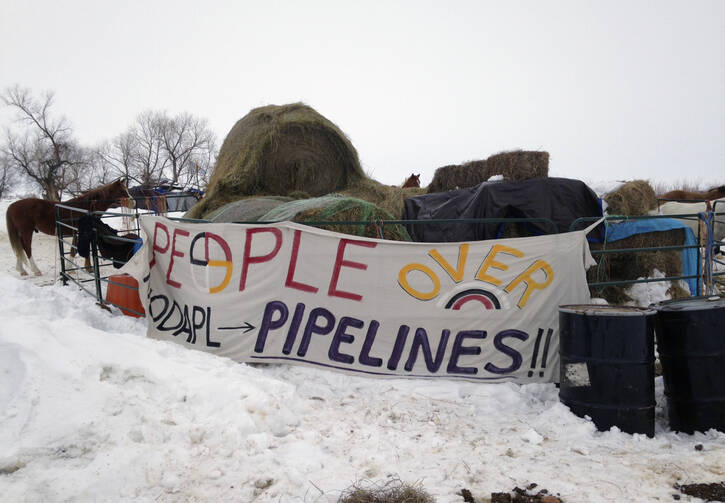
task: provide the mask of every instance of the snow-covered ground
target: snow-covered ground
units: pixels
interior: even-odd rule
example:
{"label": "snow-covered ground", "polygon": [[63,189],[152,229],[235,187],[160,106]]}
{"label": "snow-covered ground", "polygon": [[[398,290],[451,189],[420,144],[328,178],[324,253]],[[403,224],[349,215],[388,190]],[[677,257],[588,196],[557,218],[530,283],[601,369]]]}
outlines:
{"label": "snow-covered ground", "polygon": [[[656,437],[597,431],[591,422],[576,416],[560,403],[554,384],[523,385],[364,378],[308,368],[280,365],[254,367],[145,337],[145,321],[101,310],[90,296],[74,287],[51,283],[57,270],[55,238],[36,233],[33,249],[42,277],[19,278],[7,239],[4,216],[9,201],[0,202],[0,501],[143,501],[332,502],[353,483],[378,483],[395,478],[419,484],[439,502],[462,502],[461,489],[468,489],[479,502],[497,492],[536,483],[568,502],[673,501],[673,484],[725,481],[725,434],[714,431],[692,435],[673,433],[667,424],[661,378],[656,381]],[[683,494],[680,501],[698,501]]]}

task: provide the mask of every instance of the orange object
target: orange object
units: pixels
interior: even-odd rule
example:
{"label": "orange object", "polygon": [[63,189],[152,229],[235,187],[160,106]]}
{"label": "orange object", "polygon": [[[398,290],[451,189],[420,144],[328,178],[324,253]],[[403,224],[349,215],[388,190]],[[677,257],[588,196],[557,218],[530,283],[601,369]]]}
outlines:
{"label": "orange object", "polygon": [[127,274],[109,276],[106,297],[106,301],[119,307],[124,315],[136,317],[142,317],[145,313],[139,296],[137,280]]}

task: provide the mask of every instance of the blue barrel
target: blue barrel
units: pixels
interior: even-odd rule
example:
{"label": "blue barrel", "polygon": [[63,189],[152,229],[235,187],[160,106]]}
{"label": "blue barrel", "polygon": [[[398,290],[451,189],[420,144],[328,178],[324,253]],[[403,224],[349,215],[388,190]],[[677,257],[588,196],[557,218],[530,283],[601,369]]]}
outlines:
{"label": "blue barrel", "polygon": [[656,335],[658,352],[662,367],[669,422],[671,429],[683,432],[706,431],[711,428],[725,432],[725,297],[715,296],[663,302],[656,305]]}
{"label": "blue barrel", "polygon": [[650,309],[604,305],[563,305],[559,309],[560,359],[560,401],[569,407],[572,412],[581,417],[589,416],[600,431],[605,431],[616,425],[623,432],[645,434],[650,437],[654,436],[654,321],[656,310]]}

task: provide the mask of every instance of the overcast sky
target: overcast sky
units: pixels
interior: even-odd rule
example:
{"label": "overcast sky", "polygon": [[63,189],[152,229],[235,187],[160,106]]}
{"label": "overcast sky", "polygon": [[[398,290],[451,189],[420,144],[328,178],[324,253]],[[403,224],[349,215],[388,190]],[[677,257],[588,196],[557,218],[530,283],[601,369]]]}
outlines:
{"label": "overcast sky", "polygon": [[[429,183],[436,168],[514,149],[550,151],[550,175],[591,180],[646,178],[656,180],[725,181],[725,0],[590,1],[582,0],[556,1],[300,1],[68,1],[0,0],[0,90],[17,83],[38,93],[49,89],[56,93],[55,111],[67,115],[80,142],[90,145],[123,132],[145,108],[189,113],[206,118],[221,142],[235,122],[256,106],[303,101],[337,124],[357,147],[365,171],[381,182],[399,185],[411,172],[420,173],[423,184]],[[6,109],[0,115],[2,128],[12,123]]]}

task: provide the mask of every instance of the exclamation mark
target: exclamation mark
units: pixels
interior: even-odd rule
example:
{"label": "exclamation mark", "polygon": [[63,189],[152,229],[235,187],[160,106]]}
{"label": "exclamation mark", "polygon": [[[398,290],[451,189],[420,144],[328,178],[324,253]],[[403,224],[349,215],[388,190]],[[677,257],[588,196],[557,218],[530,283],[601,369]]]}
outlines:
{"label": "exclamation mark", "polygon": [[543,329],[538,329],[538,332],[533,352],[533,355],[530,367],[531,370],[528,371],[528,377],[532,377],[534,373],[533,369],[536,367],[536,362],[538,355],[539,348],[541,340],[543,333]]}
{"label": "exclamation mark", "polygon": [[553,333],[553,329],[549,328],[547,332],[547,335],[543,350],[541,366],[542,371],[539,372],[540,377],[544,376],[543,368],[545,370],[548,356],[548,352],[551,339]]}

